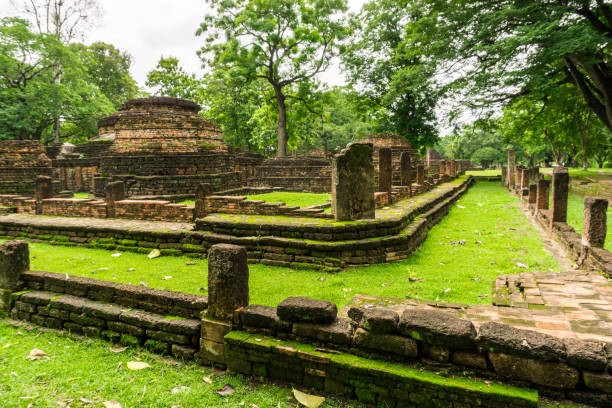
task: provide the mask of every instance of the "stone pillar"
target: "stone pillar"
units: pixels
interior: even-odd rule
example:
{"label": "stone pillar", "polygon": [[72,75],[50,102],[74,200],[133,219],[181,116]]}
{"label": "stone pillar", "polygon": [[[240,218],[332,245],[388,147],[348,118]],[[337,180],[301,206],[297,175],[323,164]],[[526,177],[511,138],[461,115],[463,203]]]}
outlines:
{"label": "stone pillar", "polygon": [[379,186],[378,191],[382,192],[386,192],[390,194],[392,190],[392,150],[389,148],[379,148]]}
{"label": "stone pillar", "polygon": [[248,284],[249,274],[247,263],[247,254],[244,247],[227,244],[216,244],[211,247],[208,258],[208,288],[209,298],[207,316],[214,319],[232,321],[235,310],[248,305],[249,297],[249,288]]}
{"label": "stone pillar", "polygon": [[553,171],[552,186],[552,196],[550,226],[552,228],[555,222],[566,222],[567,218],[568,186],[569,188],[569,176],[568,169],[564,167],[554,167]]}
{"label": "stone pillar", "polygon": [[507,168],[506,166],[502,166],[501,169],[501,181],[503,186],[507,186]]}
{"label": "stone pillar", "polygon": [[418,165],[417,166],[417,178],[416,183],[419,185],[424,185],[425,183],[425,170],[424,165],[420,164]]}
{"label": "stone pillar", "polygon": [[36,214],[42,214],[42,200],[54,197],[53,196],[52,178],[48,176],[43,176],[41,175],[36,177],[35,192],[36,210]]}
{"label": "stone pillar", "polygon": [[522,176],[520,167],[515,167],[515,187],[514,185],[515,190],[520,190],[522,181],[521,180]]}
{"label": "stone pillar", "polygon": [[115,207],[115,202],[125,200],[125,187],[123,182],[118,181],[106,184],[105,188],[107,213],[107,218],[113,218],[116,216]]}
{"label": "stone pillar", "polygon": [[599,248],[603,248],[607,232],[607,218],[608,200],[602,198],[590,197],[585,197],[584,201],[583,220],[582,242],[584,246]]}
{"label": "stone pillar", "polygon": [[446,162],[445,160],[441,160],[440,163],[440,170],[439,172],[441,176],[446,175]]}
{"label": "stone pillar", "polygon": [[400,158],[401,180],[401,185],[404,186],[408,186],[411,184],[410,175],[410,156],[408,152],[402,152]]}
{"label": "stone pillar", "polygon": [[450,163],[450,170],[449,175],[454,178],[455,177],[457,176],[457,164],[455,160],[451,160]]}
{"label": "stone pillar", "polygon": [[207,203],[206,198],[212,194],[213,190],[211,185],[207,183],[200,183],[197,188],[195,196],[195,211],[194,215],[195,219],[203,218],[207,216],[208,213],[207,208]]}
{"label": "stone pillar", "polygon": [[537,198],[537,188],[538,188],[537,184],[530,184],[529,187],[529,191],[528,198],[529,196],[528,203],[531,204],[536,204]]}
{"label": "stone pillar", "polygon": [[375,187],[375,174],[372,159],[373,145],[364,143],[350,143],[347,147],[334,157],[332,168],[332,210],[336,221],[345,221],[374,218],[375,214],[375,203],[374,199]]}
{"label": "stone pillar", "polygon": [[507,168],[508,186],[510,190],[514,189],[515,185],[515,151],[513,150],[508,150],[508,161]]}
{"label": "stone pillar", "polygon": [[28,243],[25,241],[8,241],[0,244],[0,289],[11,290],[15,290],[19,288],[21,274],[29,269],[29,254]]}
{"label": "stone pillar", "polygon": [[521,171],[521,188],[529,188],[530,182],[531,169],[526,168],[522,168]]}
{"label": "stone pillar", "polygon": [[208,308],[206,314],[201,323],[200,350],[200,357],[203,362],[226,363],[226,356],[227,346],[223,337],[232,330],[232,324],[236,313],[239,309],[248,306],[249,298],[249,272],[247,262],[247,254],[244,247],[227,244],[216,244],[211,247],[208,256]]}
{"label": "stone pillar", "polygon": [[549,209],[549,200],[550,180],[540,179],[537,184],[536,211]]}

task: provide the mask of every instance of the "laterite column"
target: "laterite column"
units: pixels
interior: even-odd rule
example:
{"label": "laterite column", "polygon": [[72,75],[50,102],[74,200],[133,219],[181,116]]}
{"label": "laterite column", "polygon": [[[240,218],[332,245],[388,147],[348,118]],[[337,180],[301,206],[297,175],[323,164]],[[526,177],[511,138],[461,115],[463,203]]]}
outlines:
{"label": "laterite column", "polygon": [[508,150],[508,161],[507,168],[508,186],[510,190],[514,189],[515,183],[515,151],[513,150]]}
{"label": "laterite column", "polygon": [[607,232],[607,218],[608,200],[602,198],[590,197],[585,197],[584,201],[583,220],[582,242],[585,246],[597,248],[603,248]]}
{"label": "laterite column", "polygon": [[553,169],[552,188],[552,195],[551,210],[550,227],[552,228],[555,222],[566,222],[567,218],[568,186],[569,188],[569,176],[568,169],[564,167],[556,167]]}

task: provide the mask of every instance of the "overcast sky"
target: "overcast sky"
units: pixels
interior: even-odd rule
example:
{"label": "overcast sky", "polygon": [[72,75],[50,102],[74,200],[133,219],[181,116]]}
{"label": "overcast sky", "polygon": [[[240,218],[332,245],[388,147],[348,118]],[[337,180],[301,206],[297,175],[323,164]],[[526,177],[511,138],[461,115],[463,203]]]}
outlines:
{"label": "overcast sky", "polygon": [[[132,57],[132,74],[140,86],[144,86],[147,72],[153,69],[161,56],[176,56],[185,70],[197,73],[202,73],[201,63],[197,56],[196,52],[204,42],[202,37],[196,37],[195,32],[209,10],[204,0],[99,0],[99,4],[103,7],[103,15],[96,27],[86,34],[85,43],[100,41],[112,44],[118,48],[129,53]],[[336,65],[321,75],[320,79],[332,85],[343,83],[343,78]],[[0,16],[16,15],[10,0],[0,0]],[[357,11],[366,0],[348,0],[352,11]]]}

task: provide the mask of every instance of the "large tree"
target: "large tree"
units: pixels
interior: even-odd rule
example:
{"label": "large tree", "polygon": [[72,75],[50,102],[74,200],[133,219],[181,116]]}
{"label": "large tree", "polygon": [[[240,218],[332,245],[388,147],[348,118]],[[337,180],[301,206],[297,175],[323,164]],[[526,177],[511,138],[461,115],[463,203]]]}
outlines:
{"label": "large tree", "polygon": [[423,55],[415,44],[415,38],[424,34],[415,27],[422,14],[420,5],[407,0],[377,0],[366,3],[360,12],[352,18],[353,33],[348,46],[342,56],[343,64],[347,70],[350,83],[358,90],[363,101],[362,105],[370,118],[376,118],[377,131],[397,133],[407,138],[415,148],[423,150],[427,146],[432,146],[437,141],[438,135],[435,125],[436,120],[434,110],[437,98],[431,86],[433,68],[423,63]]}
{"label": "large tree", "polygon": [[174,57],[161,57],[156,67],[147,74],[146,86],[153,88],[155,94],[165,96],[188,99],[200,103],[202,98],[202,84],[195,74],[186,72],[180,65],[179,60]]}
{"label": "large tree", "polygon": [[[14,6],[30,20],[38,32],[54,36],[61,42],[66,45],[78,39],[82,39],[85,33],[101,15],[101,8],[96,0],[11,0]],[[58,85],[62,83],[63,67],[63,61],[58,58],[55,62],[53,74],[53,79]],[[54,119],[54,143],[60,143],[60,113]]]}
{"label": "large tree", "polygon": [[116,109],[120,108],[123,102],[136,96],[138,92],[138,87],[136,82],[130,74],[131,61],[131,57],[128,53],[123,52],[112,45],[102,42],[96,42],[88,46],[80,44],[74,45],[87,71],[89,81],[97,86],[100,90],[113,104]]}
{"label": "large tree", "polygon": [[[56,118],[62,116],[64,124],[71,123],[80,128],[87,121],[110,113],[113,109],[111,104],[95,85],[89,83],[86,69],[71,48],[66,46],[53,35],[33,33],[26,21],[14,18],[5,18],[0,21],[0,133],[3,138],[16,139],[42,139],[54,124]],[[63,61],[64,78],[61,84],[55,81],[55,70],[58,59]]]}
{"label": "large tree", "polygon": [[246,68],[247,72],[268,82],[274,93],[274,97],[277,107],[277,120],[278,156],[286,155],[288,138],[287,109],[287,100],[298,96],[286,92],[290,88],[295,90],[304,88],[300,83],[314,80],[317,75],[327,69],[332,58],[337,54],[338,42],[345,36],[345,27],[343,21],[343,13],[346,9],[346,0],[231,0],[221,1],[207,0],[214,13],[207,15],[196,34],[206,36],[206,44],[201,51],[201,56],[211,66],[229,64]]}
{"label": "large tree", "polygon": [[446,80],[447,89],[462,91],[461,102],[472,107],[489,109],[497,103],[504,103],[521,95],[534,94],[545,95],[553,88],[565,83],[571,83],[580,90],[589,107],[608,128],[612,130],[612,65],[610,49],[612,38],[612,8],[607,0],[420,0],[427,12],[417,25],[425,34],[417,45],[428,51],[432,59],[440,68],[438,77]]}

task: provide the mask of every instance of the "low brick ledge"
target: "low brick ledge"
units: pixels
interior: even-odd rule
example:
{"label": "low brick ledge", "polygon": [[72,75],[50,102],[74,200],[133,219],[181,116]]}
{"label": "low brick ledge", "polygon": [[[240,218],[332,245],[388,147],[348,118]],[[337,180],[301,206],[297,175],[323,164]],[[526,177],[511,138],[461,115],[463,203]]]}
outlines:
{"label": "low brick ledge", "polygon": [[332,353],[317,349],[309,345],[292,342],[280,341],[271,337],[250,334],[234,330],[225,336],[225,340],[228,345],[228,368],[232,371],[248,375],[263,376],[307,386],[328,393],[359,400],[367,404],[404,407],[412,406],[437,408],[445,406],[468,407],[538,407],[538,392],[529,389],[480,381],[454,375],[448,377],[430,372],[394,363],[373,360],[338,352]]}
{"label": "low brick ledge", "polygon": [[198,353],[201,327],[200,319],[174,317],[126,307],[120,305],[52,291],[27,290],[10,294],[10,299],[7,306],[6,300],[3,309],[8,312],[12,319],[26,321],[52,329],[65,330],[90,337],[98,337],[130,346],[144,346],[153,352],[172,355],[179,358],[190,359]]}
{"label": "low brick ledge", "polygon": [[29,290],[42,290],[51,291],[98,301],[102,301],[140,309],[155,313],[161,313],[188,318],[199,318],[202,311],[208,307],[208,300],[207,296],[155,289],[141,286],[106,281],[57,273],[37,271],[27,271],[22,274],[23,288]]}
{"label": "low brick ledge", "polygon": [[[451,312],[436,308],[407,308],[400,312],[380,307],[369,308],[351,307],[348,311],[348,318],[337,317],[330,323],[313,323],[315,312],[322,312],[320,305],[313,306],[312,302],[323,302],[300,298],[289,298],[276,307],[251,305],[241,310],[235,322],[243,337],[250,335],[250,343],[268,345],[271,349],[283,341],[296,341],[317,349],[346,353],[360,357],[406,364],[423,364],[476,373],[478,377],[522,383],[556,399],[567,399],[596,406],[612,406],[612,344],[591,340],[561,338],[496,322],[475,322],[457,317]],[[289,310],[287,304],[290,299],[301,299],[302,309]],[[253,375],[262,375],[263,367],[256,368],[260,360],[250,360]],[[236,356],[229,354],[230,369]],[[270,336],[270,340],[264,340],[264,336]],[[277,365],[271,360],[271,366]]]}

